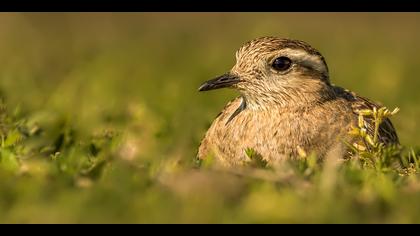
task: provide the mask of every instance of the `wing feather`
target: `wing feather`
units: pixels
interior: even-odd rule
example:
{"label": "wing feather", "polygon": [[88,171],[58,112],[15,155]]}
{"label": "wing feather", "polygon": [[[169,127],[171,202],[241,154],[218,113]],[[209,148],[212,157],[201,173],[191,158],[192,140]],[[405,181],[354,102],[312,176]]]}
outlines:
{"label": "wing feather", "polygon": [[[338,90],[342,93],[346,93],[344,97],[351,101],[353,113],[358,116],[359,115],[359,111],[367,109],[372,110],[375,106],[377,110],[383,106],[370,100],[364,97],[359,96],[353,92],[341,88]],[[382,122],[379,127],[379,141],[385,145],[392,144],[399,144],[399,139],[395,129],[390,119],[386,118]],[[365,126],[367,133],[373,136],[374,132],[374,125],[375,127],[374,121],[372,117],[365,117]]]}

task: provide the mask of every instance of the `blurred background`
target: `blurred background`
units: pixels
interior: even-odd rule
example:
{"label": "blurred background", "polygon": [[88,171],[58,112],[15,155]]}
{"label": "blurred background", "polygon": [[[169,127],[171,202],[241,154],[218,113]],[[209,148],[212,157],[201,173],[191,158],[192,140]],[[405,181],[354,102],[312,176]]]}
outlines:
{"label": "blurred background", "polygon": [[374,13],[325,13],[131,13],[101,13],[35,14],[6,13],[0,15],[0,90],[9,103],[29,111],[53,110],[70,116],[86,129],[94,128],[105,117],[120,122],[123,126],[126,121],[121,112],[133,106],[143,106],[155,122],[160,123],[164,138],[181,145],[194,146],[201,136],[207,124],[236,93],[230,90],[207,93],[198,93],[197,88],[202,82],[227,71],[234,63],[234,53],[243,43],[256,37],[270,35],[300,39],[310,43],[325,56],[330,69],[332,82],[352,90],[392,108],[396,106],[401,107],[401,113],[393,120],[399,132],[402,143],[409,145],[420,145],[419,125],[416,121],[420,118],[419,94],[420,80],[418,76],[420,68],[420,32],[417,24],[420,19],[420,14]]}
{"label": "blurred background", "polygon": [[[125,136],[124,157],[153,161],[170,158],[187,163],[192,163],[199,143],[210,123],[228,101],[238,95],[235,91],[223,90],[199,94],[196,89],[204,81],[226,72],[234,65],[234,52],[245,42],[259,36],[278,36],[299,39],[307,42],[320,51],[327,60],[332,82],[381,103],[389,108],[400,107],[401,111],[393,119],[402,143],[408,146],[420,146],[420,108],[419,104],[420,72],[420,14],[414,13],[188,13],[1,13],[0,18],[0,92],[9,110],[47,130],[60,130],[68,124],[81,140],[102,131],[123,132]],[[66,193],[56,201],[63,203],[62,207],[55,210],[45,202],[38,207],[31,205],[34,196],[29,194],[23,205],[17,205],[8,213],[0,213],[11,221],[37,221],[25,211],[43,211],[45,221],[54,222],[59,216],[62,221],[74,222],[90,219],[110,221],[117,220],[144,219],[139,216],[126,215],[122,209],[129,206],[119,195],[106,199],[98,192],[92,193],[92,198],[104,204],[119,202],[118,206],[109,210],[113,215],[109,218],[101,214],[99,207],[91,209],[91,215],[81,216],[82,207],[78,208],[78,213],[63,210],[67,197],[76,196],[76,192]],[[139,212],[146,211],[150,216],[149,221],[171,221],[171,214],[164,216],[154,211],[178,211],[176,200],[166,201],[166,195],[151,191],[149,195],[139,194],[147,204],[134,206]],[[225,218],[218,214],[197,217],[195,207],[187,207],[179,221],[197,220],[207,222]],[[85,207],[91,205],[86,194],[75,200]],[[14,204],[15,195],[11,194],[10,201],[4,201],[4,211]],[[135,181],[124,187],[130,189],[137,185]],[[117,180],[113,183],[124,185],[125,179]],[[212,202],[207,210],[216,211]],[[132,180],[137,175],[131,175],[125,178]],[[161,206],[156,209],[151,207],[154,203]]]}

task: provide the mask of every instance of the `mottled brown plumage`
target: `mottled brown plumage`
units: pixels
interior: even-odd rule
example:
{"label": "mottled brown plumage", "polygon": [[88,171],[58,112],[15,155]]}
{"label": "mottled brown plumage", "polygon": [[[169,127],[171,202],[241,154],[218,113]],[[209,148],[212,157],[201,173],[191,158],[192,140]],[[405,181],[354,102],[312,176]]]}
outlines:
{"label": "mottled brown plumage", "polygon": [[[242,164],[250,160],[244,150],[251,148],[258,153],[266,160],[271,163],[293,156],[297,156],[302,150],[307,153],[316,152],[322,159],[334,146],[343,145],[344,141],[351,142],[356,141],[347,134],[352,126],[357,126],[358,110],[381,106],[369,100],[330,83],[328,69],[325,60],[319,52],[306,43],[302,41],[272,37],[262,37],[248,42],[239,49],[236,54],[236,63],[229,73],[204,83],[199,90],[203,91],[227,87],[233,88],[239,91],[242,95],[228,103],[209,128],[199,147],[198,158],[203,159],[210,155],[214,155],[218,161],[227,166]],[[398,143],[398,138],[390,120],[386,119],[381,125],[379,131],[379,141],[385,144],[393,144]],[[368,133],[373,133],[372,120],[366,119],[366,128]]]}

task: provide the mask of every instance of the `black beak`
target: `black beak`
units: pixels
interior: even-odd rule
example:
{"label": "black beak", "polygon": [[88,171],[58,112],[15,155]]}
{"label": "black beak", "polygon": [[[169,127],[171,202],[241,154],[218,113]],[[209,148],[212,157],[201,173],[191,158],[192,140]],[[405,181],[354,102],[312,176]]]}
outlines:
{"label": "black beak", "polygon": [[217,89],[222,88],[229,87],[241,81],[237,76],[228,73],[214,79],[207,81],[200,86],[198,90],[199,91],[205,91]]}

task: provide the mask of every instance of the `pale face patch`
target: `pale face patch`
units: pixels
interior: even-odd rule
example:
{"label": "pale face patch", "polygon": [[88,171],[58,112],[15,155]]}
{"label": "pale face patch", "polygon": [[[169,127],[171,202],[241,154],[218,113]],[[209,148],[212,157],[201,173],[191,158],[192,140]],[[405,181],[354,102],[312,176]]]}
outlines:
{"label": "pale face patch", "polygon": [[293,49],[287,48],[281,50],[274,55],[271,59],[270,64],[278,57],[283,56],[285,56],[291,59],[294,64],[296,64],[313,69],[324,75],[328,76],[328,70],[324,62],[321,58],[321,57],[317,55],[311,54],[301,49]]}

